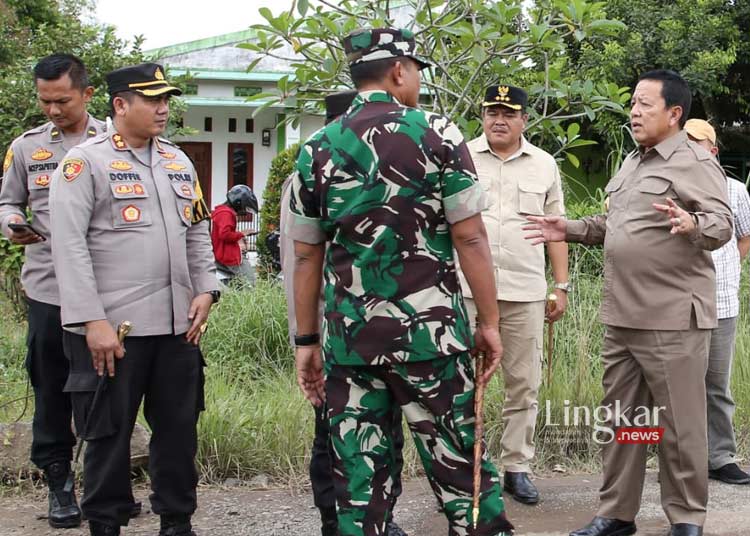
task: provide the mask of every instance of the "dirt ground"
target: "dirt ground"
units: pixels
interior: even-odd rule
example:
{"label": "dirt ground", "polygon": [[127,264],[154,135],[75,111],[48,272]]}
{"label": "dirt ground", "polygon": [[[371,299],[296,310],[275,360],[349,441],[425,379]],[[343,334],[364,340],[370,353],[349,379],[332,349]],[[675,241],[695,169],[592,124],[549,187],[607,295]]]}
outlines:
{"label": "dirt ground", "polygon": [[[207,486],[199,489],[199,509],[193,520],[197,536],[319,536],[318,518],[309,492],[295,494],[285,490],[252,490],[244,486],[222,487]],[[561,476],[535,479],[543,498],[537,506],[524,506],[506,497],[507,510],[519,536],[565,536],[570,531],[587,523],[594,513],[600,476]],[[733,486],[711,481],[709,511],[705,531],[706,536],[746,536],[750,534],[750,486]],[[53,530],[42,517],[46,510],[45,495],[40,493],[0,498],[0,536],[83,536],[89,533],[81,529]],[[436,508],[436,503],[425,479],[415,479],[407,482],[396,509],[396,521],[412,536],[447,535],[447,524]],[[661,510],[655,472],[647,475],[642,508],[637,521],[639,536],[661,536],[667,534],[669,525]],[[144,503],[144,513],[123,530],[123,535],[154,536],[158,533],[158,518],[148,510],[148,489],[140,486],[135,495]]]}

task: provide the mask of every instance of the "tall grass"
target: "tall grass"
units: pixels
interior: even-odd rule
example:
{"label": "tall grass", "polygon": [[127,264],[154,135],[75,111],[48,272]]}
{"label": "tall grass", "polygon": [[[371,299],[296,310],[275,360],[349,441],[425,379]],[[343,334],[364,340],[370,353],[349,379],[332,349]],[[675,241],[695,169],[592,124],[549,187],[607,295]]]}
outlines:
{"label": "tall grass", "polygon": [[[292,350],[289,345],[286,324],[286,305],[282,288],[275,283],[260,281],[252,290],[226,292],[212,316],[203,348],[207,362],[206,409],[200,418],[198,461],[204,481],[216,482],[231,477],[245,479],[262,473],[293,486],[306,482],[313,428],[313,410],[301,395],[295,381]],[[592,441],[590,430],[545,426],[546,405],[549,400],[552,421],[560,424],[566,399],[571,405],[595,407],[602,397],[600,355],[603,333],[598,314],[602,281],[596,267],[601,258],[597,252],[572,248],[571,253],[572,280],[577,284],[570,298],[567,314],[555,326],[554,358],[552,364],[552,381],[547,383],[547,367],[545,363],[536,438],[537,448],[536,471],[545,471],[558,464],[572,470],[596,470],[599,461],[598,446]],[[748,456],[750,433],[750,294],[744,273],[732,388],[737,407],[735,421],[740,456]],[[23,368],[25,326],[23,321],[9,314],[8,304],[0,299],[0,405],[24,394],[26,380]],[[486,437],[491,454],[497,459],[500,453],[501,415],[503,396],[502,380],[498,377],[489,386],[486,398]],[[412,442],[407,439],[405,473],[412,474],[420,469]],[[22,405],[16,402],[0,411],[0,422],[6,422],[19,415]],[[578,266],[586,266],[586,272],[579,271]]]}

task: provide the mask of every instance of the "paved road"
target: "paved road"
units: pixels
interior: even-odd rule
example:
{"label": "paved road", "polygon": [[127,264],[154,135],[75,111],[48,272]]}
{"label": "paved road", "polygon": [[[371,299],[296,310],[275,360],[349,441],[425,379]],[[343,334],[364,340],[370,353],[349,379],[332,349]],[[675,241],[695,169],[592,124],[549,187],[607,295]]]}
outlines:
{"label": "paved road", "polygon": [[[283,490],[254,491],[244,487],[210,487],[199,489],[200,508],[194,519],[197,536],[318,536],[317,512],[312,505],[312,499],[308,492],[298,494]],[[515,525],[519,536],[566,536],[570,530],[584,525],[593,516],[600,479],[596,476],[566,476],[535,479],[544,499],[536,507],[530,507],[507,500],[508,515]],[[709,512],[705,536],[750,536],[750,486],[731,486],[711,481]],[[44,494],[0,498],[0,536],[88,536],[88,531],[77,530],[56,531],[49,528],[45,520],[37,518],[45,512]],[[396,519],[411,536],[442,536],[447,534],[447,525],[436,509],[433,496],[425,480],[415,479],[407,482],[396,512]],[[651,472],[647,477],[641,513],[637,521],[640,536],[662,536],[668,533],[668,524],[662,513],[655,473]],[[147,510],[124,531],[122,535],[155,536],[158,532],[158,518]],[[148,506],[148,490],[141,488],[135,494]]]}

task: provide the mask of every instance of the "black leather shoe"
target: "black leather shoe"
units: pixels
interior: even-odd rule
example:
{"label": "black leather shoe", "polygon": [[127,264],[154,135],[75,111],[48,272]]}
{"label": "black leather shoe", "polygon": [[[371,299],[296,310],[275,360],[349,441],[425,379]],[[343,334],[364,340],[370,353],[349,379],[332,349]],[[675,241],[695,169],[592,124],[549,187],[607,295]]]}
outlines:
{"label": "black leather shoe", "polygon": [[186,515],[164,515],[160,516],[161,526],[159,533],[159,536],[196,536],[195,532],[192,531],[192,526],[190,520],[191,515]]}
{"label": "black leather shoe", "polygon": [[322,536],[339,536],[338,531],[338,521],[336,509],[335,507],[322,507],[319,508],[321,520],[321,532]]}
{"label": "black leather shoe", "polygon": [[120,526],[112,526],[92,521],[89,521],[90,536],[120,536]]}
{"label": "black leather shoe", "polygon": [[569,533],[569,536],[629,536],[636,533],[636,526],[634,522],[629,522],[616,519],[607,518],[596,516],[587,526]]}
{"label": "black leather shoe", "polygon": [[692,524],[684,523],[676,523],[671,526],[670,536],[703,536],[703,530],[702,526]]}
{"label": "black leather shoe", "polygon": [[709,470],[709,478],[722,481],[729,484],[742,485],[750,484],[750,475],[741,470],[736,463],[731,463],[721,467],[721,468],[714,470]]}
{"label": "black leather shoe", "polygon": [[528,473],[524,472],[512,472],[506,471],[504,474],[504,490],[510,494],[517,501],[526,504],[536,504],[539,500],[539,494],[537,489],[528,477]]}
{"label": "black leather shoe", "polygon": [[408,536],[395,522],[389,521],[386,526],[386,536]]}
{"label": "black leather shoe", "polygon": [[48,502],[49,500],[48,519],[49,525],[54,528],[73,528],[81,525],[81,511],[76,501],[74,475],[70,474],[70,462],[54,462],[43,469],[47,479],[49,489]]}

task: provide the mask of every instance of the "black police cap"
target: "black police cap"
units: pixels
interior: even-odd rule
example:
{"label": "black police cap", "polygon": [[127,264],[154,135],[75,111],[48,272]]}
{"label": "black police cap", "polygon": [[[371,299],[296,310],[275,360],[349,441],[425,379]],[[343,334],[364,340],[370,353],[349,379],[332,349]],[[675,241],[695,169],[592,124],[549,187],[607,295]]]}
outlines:
{"label": "black police cap", "polygon": [[178,88],[169,84],[169,82],[165,79],[163,67],[155,63],[143,63],[138,65],[121,68],[111,72],[106,75],[106,79],[108,87],[108,93],[111,95],[125,91],[134,91],[146,96],[156,96],[166,94],[177,95],[181,95],[182,91]]}
{"label": "black police cap", "polygon": [[528,102],[528,94],[522,89],[517,87],[506,85],[488,86],[482,106],[485,107],[498,105],[502,105],[514,110],[519,111],[524,110]]}

